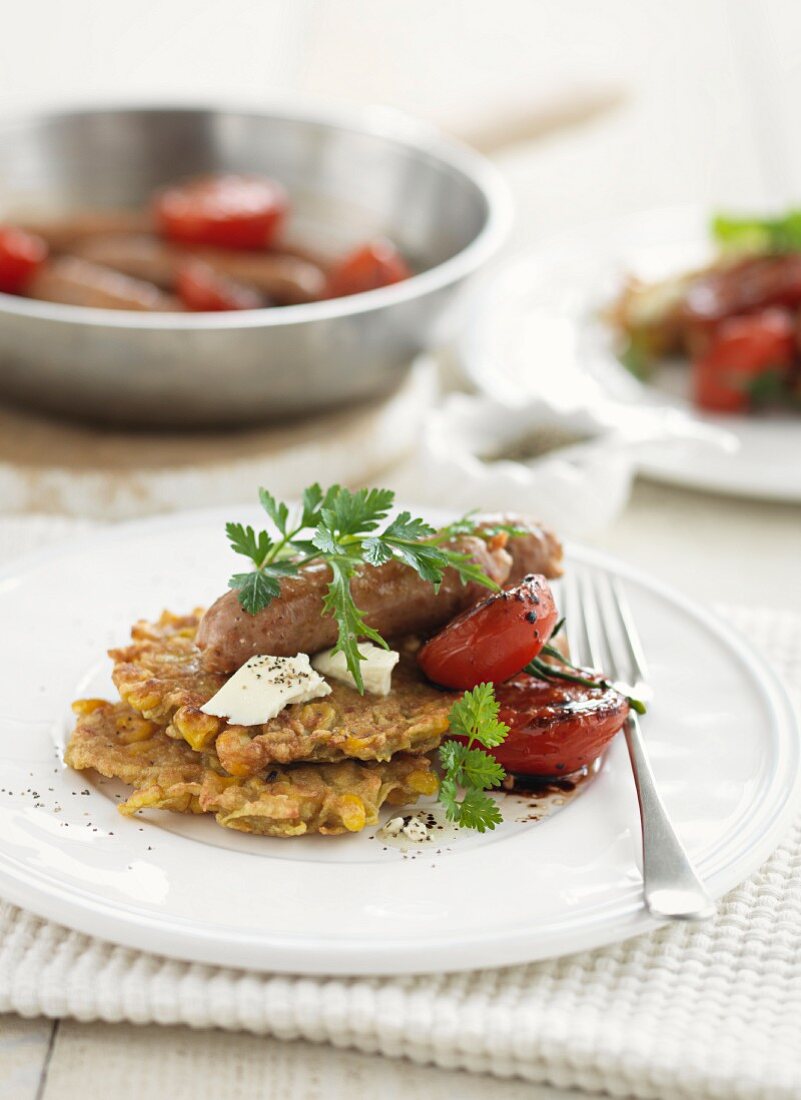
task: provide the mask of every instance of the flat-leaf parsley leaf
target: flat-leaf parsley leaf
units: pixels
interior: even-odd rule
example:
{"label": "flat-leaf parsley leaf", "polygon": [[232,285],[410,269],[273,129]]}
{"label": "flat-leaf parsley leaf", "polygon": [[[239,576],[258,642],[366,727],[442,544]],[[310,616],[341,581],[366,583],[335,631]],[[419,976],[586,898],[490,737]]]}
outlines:
{"label": "flat-leaf parsley leaf", "polygon": [[[439,797],[448,819],[461,827],[472,828],[480,832],[494,829],[503,819],[496,803],[486,791],[500,786],[506,774],[504,768],[484,749],[497,747],[503,742],[510,729],[498,718],[499,705],[495,697],[493,683],[484,683],[467,692],[453,704],[449,714],[450,733],[467,741],[447,740],[440,746],[439,755],[444,774],[440,789]],[[475,743],[484,747],[476,749]]]}

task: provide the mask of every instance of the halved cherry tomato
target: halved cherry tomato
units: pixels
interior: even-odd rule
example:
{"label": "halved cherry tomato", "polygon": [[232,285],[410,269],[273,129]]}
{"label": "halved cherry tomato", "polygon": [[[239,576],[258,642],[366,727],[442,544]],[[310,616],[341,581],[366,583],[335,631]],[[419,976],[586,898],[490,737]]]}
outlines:
{"label": "halved cherry tomato", "polygon": [[48,250],[46,243],[42,238],[11,226],[0,227],[0,291],[12,294],[23,293],[27,284],[47,258]]}
{"label": "halved cherry tomato", "polygon": [[385,238],[379,238],[360,247],[332,266],[328,278],[328,296],[333,298],[347,296],[394,284],[409,278],[412,273],[406,262],[393,244]]}
{"label": "halved cherry tomato", "polygon": [[507,587],[459,615],[422,647],[418,655],[419,664],[428,678],[437,684],[455,689],[468,690],[483,682],[500,683],[519,672],[537,655],[548,640],[557,618],[553,595],[546,579],[539,575],[528,575],[519,585]]}
{"label": "halved cherry tomato", "polygon": [[515,774],[548,777],[568,774],[592,763],[615,734],[622,728],[629,710],[626,698],[612,688],[589,688],[578,684],[546,682],[523,673],[502,684],[495,684],[495,695],[500,704],[499,718],[511,728],[503,743],[490,751],[506,770]]}
{"label": "halved cherry tomato", "polygon": [[219,274],[207,264],[197,261],[188,261],[178,272],[176,280],[176,290],[183,303],[189,310],[201,312],[212,312],[261,308],[264,304],[262,297],[256,290]]}
{"label": "halved cherry tomato", "polygon": [[167,188],[158,194],[154,201],[154,214],[158,229],[164,236],[180,242],[237,249],[263,249],[269,246],[282,224],[288,210],[288,198],[282,186],[268,178],[233,175],[203,177]]}
{"label": "halved cherry tomato", "polygon": [[705,352],[693,362],[693,384],[696,403],[702,408],[712,411],[735,413],[746,411],[752,403],[750,390],[756,378],[769,371],[786,368],[792,363],[795,353],[795,330],[793,318],[787,311],[772,307],[759,313],[728,318],[718,325]]}

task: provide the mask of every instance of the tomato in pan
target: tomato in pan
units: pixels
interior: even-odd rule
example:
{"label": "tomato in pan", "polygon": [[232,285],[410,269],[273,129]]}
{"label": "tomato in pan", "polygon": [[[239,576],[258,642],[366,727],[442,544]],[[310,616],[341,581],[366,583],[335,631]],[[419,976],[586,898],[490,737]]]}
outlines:
{"label": "tomato in pan", "polygon": [[0,291],[13,294],[24,293],[26,286],[47,258],[48,250],[46,243],[38,236],[10,226],[0,227]]}
{"label": "tomato in pan", "polygon": [[202,177],[166,188],[157,195],[154,201],[154,215],[158,230],[169,239],[186,244],[204,245],[235,249],[264,249],[271,245],[283,223],[290,205],[283,186],[268,178],[239,175],[219,175]]}
{"label": "tomato in pan", "polygon": [[384,238],[379,238],[360,247],[333,265],[328,277],[328,296],[332,298],[347,296],[394,284],[409,278],[412,273],[404,259],[392,243]]}

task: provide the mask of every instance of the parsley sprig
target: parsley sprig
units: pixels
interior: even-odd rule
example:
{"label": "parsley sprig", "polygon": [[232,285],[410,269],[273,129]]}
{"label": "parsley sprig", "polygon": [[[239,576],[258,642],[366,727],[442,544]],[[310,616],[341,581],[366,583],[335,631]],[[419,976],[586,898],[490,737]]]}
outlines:
{"label": "parsley sprig", "polygon": [[238,591],[238,600],[247,613],[255,615],[279,596],[283,579],[296,575],[303,566],[320,562],[331,568],[331,578],[324,601],[324,613],[334,617],[338,626],[338,639],[333,652],[342,652],[359,691],[363,691],[358,640],[365,639],[387,648],[382,636],[367,624],[352,595],[351,582],[360,570],[395,560],[405,563],[438,591],[446,569],[453,568],[463,583],[475,582],[494,590],[499,586],[468,555],[444,545],[457,536],[475,531],[475,525],[468,516],[439,531],[405,510],[388,520],[396,495],[389,489],[364,489],[353,492],[336,484],[324,491],[317,482],[304,491],[299,509],[293,510],[262,487],[259,491],[260,503],[274,525],[276,534],[234,522],[225,526],[233,551],[250,559],[254,567],[250,572],[236,573],[229,579],[229,587]]}
{"label": "parsley sprig", "polygon": [[[506,774],[504,768],[485,749],[495,748],[503,742],[510,728],[498,719],[499,704],[495,698],[493,683],[483,683],[464,694],[452,707],[449,714],[450,733],[467,741],[446,740],[439,748],[440,761],[444,772],[439,795],[448,819],[461,827],[471,828],[481,832],[494,829],[502,820],[501,811],[486,790],[500,786]],[[484,747],[476,749],[476,743]]]}

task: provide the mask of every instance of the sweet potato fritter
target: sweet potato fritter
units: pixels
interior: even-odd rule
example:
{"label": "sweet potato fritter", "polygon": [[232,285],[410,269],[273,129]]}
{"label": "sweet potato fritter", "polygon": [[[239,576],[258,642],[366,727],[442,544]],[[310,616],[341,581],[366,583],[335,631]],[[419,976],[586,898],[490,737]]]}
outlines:
{"label": "sweet potato fritter", "polygon": [[134,645],[110,651],[115,661],[113,679],[123,699],[146,718],[172,719],[167,731],[170,736],[183,739],[197,751],[215,751],[223,768],[232,776],[243,777],[257,776],[271,765],[298,762],[333,762],[347,758],[386,761],[399,752],[424,753],[436,748],[448,727],[448,713],[456,696],[435,687],[423,678],[412,655],[403,652],[392,677],[392,691],[385,697],[361,695],[354,689],[332,679],[330,696],[306,704],[290,705],[265,725],[243,727],[203,713],[200,708],[220,688],[227,677],[206,672],[200,664],[200,654],[193,640],[201,612],[180,618],[165,612],[157,623],[138,622],[133,629]]}
{"label": "sweet potato fritter", "polygon": [[387,763],[347,761],[272,769],[265,777],[244,779],[220,775],[209,761],[183,742],[169,738],[162,728],[142,718],[123,703],[83,701],[74,706],[79,717],[65,754],[67,764],[79,770],[93,768],[104,776],[118,778],[135,787],[135,792],[118,809],[128,816],[142,809],[163,809],[181,813],[214,813],[217,822],[224,827],[260,835],[287,837],[316,832],[327,835],[358,831],[376,822],[382,803],[401,805],[415,802],[420,795],[435,794],[438,783],[427,758],[402,754]]}

